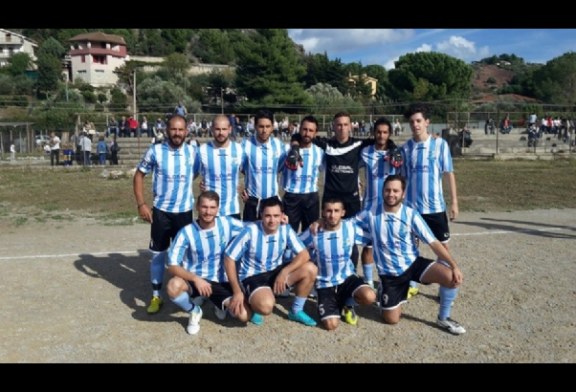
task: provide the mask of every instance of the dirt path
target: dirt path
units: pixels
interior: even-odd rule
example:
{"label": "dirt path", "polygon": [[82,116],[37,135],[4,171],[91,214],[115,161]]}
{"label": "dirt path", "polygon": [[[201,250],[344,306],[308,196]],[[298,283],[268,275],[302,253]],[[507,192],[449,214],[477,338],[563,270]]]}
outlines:
{"label": "dirt path", "polygon": [[[576,362],[576,292],[573,281],[576,274],[576,210],[537,210],[511,213],[463,213],[451,227],[453,237],[451,247],[465,274],[465,282],[452,314],[469,330],[464,336],[453,336],[435,327],[437,286],[422,287],[422,293],[404,307],[404,317],[398,326],[387,326],[380,322],[375,308],[361,308],[358,327],[342,324],[334,333],[302,326],[286,319],[290,299],[279,299],[275,314],[267,318],[263,326],[243,326],[231,320],[219,323],[208,304],[204,305],[204,317],[199,335],[190,337],[185,331],[187,316],[169,302],[157,316],[147,316],[144,305],[150,296],[147,247],[149,227],[141,223],[124,226],[106,226],[91,219],[81,218],[73,222],[26,223],[20,226],[4,221],[0,226],[0,272],[2,277],[0,327],[4,334],[0,348],[0,362],[394,362]],[[316,317],[315,302],[308,301],[306,309]]]}

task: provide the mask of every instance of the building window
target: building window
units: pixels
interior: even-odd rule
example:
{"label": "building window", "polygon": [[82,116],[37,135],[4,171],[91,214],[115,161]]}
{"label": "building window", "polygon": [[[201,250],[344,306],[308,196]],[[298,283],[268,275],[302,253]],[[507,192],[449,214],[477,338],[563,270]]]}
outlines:
{"label": "building window", "polygon": [[93,63],[100,64],[107,64],[107,56],[103,55],[93,55]]}
{"label": "building window", "polygon": [[86,58],[85,55],[81,55],[81,62],[84,63],[86,62]]}
{"label": "building window", "polygon": [[6,33],[6,42],[11,42],[11,33]]}

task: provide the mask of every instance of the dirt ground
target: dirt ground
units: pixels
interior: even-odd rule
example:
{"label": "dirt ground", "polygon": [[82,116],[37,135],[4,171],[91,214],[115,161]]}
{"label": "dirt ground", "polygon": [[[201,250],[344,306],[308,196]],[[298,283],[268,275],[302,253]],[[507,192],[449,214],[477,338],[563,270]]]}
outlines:
{"label": "dirt ground", "polygon": [[[366,362],[376,363],[441,362],[477,363],[534,362],[563,363],[576,361],[576,289],[573,282],[576,275],[576,209],[491,213],[464,213],[450,226],[453,236],[450,246],[464,273],[464,283],[451,315],[465,326],[468,333],[454,337],[435,326],[437,310],[437,285],[422,286],[420,294],[405,305],[403,319],[396,327],[380,323],[376,307],[359,308],[360,321],[356,327],[343,324],[334,332],[303,326],[286,319],[291,300],[279,298],[274,314],[266,318],[264,326],[244,325],[229,319],[221,323],[216,319],[209,303],[205,304],[200,333],[196,337],[185,334],[187,315],[168,301],[158,315],[149,316],[144,309],[150,295],[148,244],[149,226],[138,222],[131,225],[107,225],[83,216],[71,221],[28,222],[20,225],[5,221],[0,226],[0,271],[2,278],[0,294],[0,328],[3,332],[0,354],[0,362],[82,362],[147,362],[274,363],[278,362],[335,363]],[[316,302],[308,301],[305,309],[317,319]]]}

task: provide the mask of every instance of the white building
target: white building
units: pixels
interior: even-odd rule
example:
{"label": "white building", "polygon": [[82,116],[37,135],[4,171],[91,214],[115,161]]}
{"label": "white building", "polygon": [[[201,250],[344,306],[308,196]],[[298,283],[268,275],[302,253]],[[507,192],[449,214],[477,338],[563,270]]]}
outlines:
{"label": "white building", "polygon": [[35,42],[19,34],[4,29],[0,29],[0,67],[8,65],[8,61],[14,54],[21,53],[26,53],[30,55],[32,61],[36,61],[35,51],[38,46]]}
{"label": "white building", "polygon": [[81,79],[95,87],[110,86],[116,84],[118,77],[114,72],[116,68],[124,65],[127,55],[127,50],[125,41],[123,37],[116,35],[107,34],[100,32],[94,32],[77,35],[69,40],[71,43],[71,49],[69,53],[71,61],[71,70],[72,82]]}

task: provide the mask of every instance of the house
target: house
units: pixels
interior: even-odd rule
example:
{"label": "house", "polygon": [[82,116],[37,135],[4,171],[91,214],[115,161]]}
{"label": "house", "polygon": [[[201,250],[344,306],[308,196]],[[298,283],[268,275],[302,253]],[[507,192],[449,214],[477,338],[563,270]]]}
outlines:
{"label": "house", "polygon": [[0,67],[3,67],[9,64],[8,61],[14,54],[21,53],[26,53],[30,55],[32,61],[36,61],[35,52],[38,46],[35,42],[19,34],[4,29],[0,29]]}
{"label": "house", "polygon": [[353,75],[349,73],[347,81],[352,85],[356,85],[356,83],[360,80],[363,84],[368,85],[369,85],[370,89],[370,97],[374,99],[376,95],[377,89],[378,79],[368,76],[365,73],[361,75],[361,78],[357,75]]}
{"label": "house", "polygon": [[94,87],[98,87],[115,85],[118,80],[118,76],[113,72],[116,68],[124,65],[127,57],[127,49],[125,39],[121,36],[98,32],[88,33],[80,34],[69,39],[71,43],[71,49],[69,53],[70,58],[72,82],[81,79]]}

